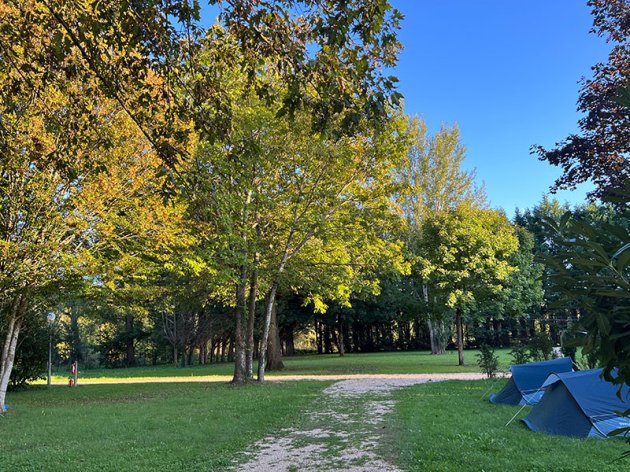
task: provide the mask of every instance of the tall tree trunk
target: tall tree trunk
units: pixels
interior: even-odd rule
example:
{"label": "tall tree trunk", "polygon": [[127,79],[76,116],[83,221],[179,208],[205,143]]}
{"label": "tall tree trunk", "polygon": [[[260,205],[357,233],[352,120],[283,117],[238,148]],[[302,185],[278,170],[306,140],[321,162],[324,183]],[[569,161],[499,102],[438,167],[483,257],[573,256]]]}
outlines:
{"label": "tall tree trunk", "polygon": [[273,307],[277,290],[277,282],[274,282],[271,287],[267,299],[265,314],[265,319],[262,337],[260,343],[258,365],[258,374],[257,378],[258,382],[264,382],[266,364],[267,348],[268,348],[269,336]]}
{"label": "tall tree trunk", "polygon": [[134,338],[134,317],[130,314],[126,314],[125,319],[126,348],[126,366],[129,367],[134,366],[136,363],[135,357]]}
{"label": "tall tree trunk", "polygon": [[173,314],[173,345],[174,365],[175,367],[179,367],[178,360],[179,360],[178,351],[179,341],[177,331],[177,314],[175,311]]}
{"label": "tall tree trunk", "polygon": [[275,301],[272,308],[272,312],[269,335],[268,353],[267,370],[274,371],[282,370],[284,366],[282,358],[281,346],[277,318],[277,304]]}
{"label": "tall tree trunk", "polygon": [[247,308],[246,304],[247,286],[247,270],[245,266],[241,266],[240,279],[237,286],[237,292],[236,321],[235,336],[234,375],[232,381],[234,383],[242,383],[247,380],[246,365],[245,339],[246,331],[246,316]]}
{"label": "tall tree trunk", "polygon": [[253,365],[254,343],[254,332],[256,308],[256,298],[258,287],[258,274],[257,269],[254,268],[251,273],[248,306],[247,332],[246,347],[246,371],[247,379],[251,380],[253,376]]}
{"label": "tall tree trunk", "polygon": [[79,313],[75,305],[73,304],[70,309],[70,330],[71,352],[71,361],[83,361],[83,353],[79,326],[78,321],[79,317]]}
{"label": "tall tree trunk", "polygon": [[438,349],[436,341],[436,337],[433,326],[432,320],[429,318],[427,321],[427,325],[429,333],[430,340],[431,352],[433,355],[438,354]]}
{"label": "tall tree trunk", "polygon": [[323,332],[324,354],[328,354],[332,353],[332,345],[330,329],[329,325],[327,323],[323,323]]}
{"label": "tall tree trunk", "polygon": [[352,331],[352,323],[344,323],[344,327],[343,331],[344,335],[344,343],[346,351],[351,353],[354,352],[353,349],[353,345],[352,340],[353,342]]}
{"label": "tall tree trunk", "polygon": [[24,314],[26,312],[28,303],[25,295],[21,294],[16,296],[11,309],[0,361],[0,413],[3,413],[5,409],[6,394],[15,359],[18,339]]}
{"label": "tall tree trunk", "polygon": [[464,337],[463,328],[462,309],[457,307],[456,314],[456,322],[457,340],[457,344],[459,361],[459,365],[461,366],[465,365],[464,354]]}
{"label": "tall tree trunk", "polygon": [[192,358],[194,354],[194,345],[192,345],[189,347],[186,364],[188,366],[192,365]]}
{"label": "tall tree trunk", "polygon": [[[440,322],[434,323],[431,319],[430,314],[427,321],[427,325],[430,339],[431,351],[433,355],[439,355],[445,353],[445,347],[443,341],[443,337],[444,333],[439,332]],[[423,284],[423,298],[428,307],[429,300],[428,293],[428,286],[425,284]],[[443,326],[443,323],[440,324]]]}
{"label": "tall tree trunk", "polygon": [[316,339],[316,343],[317,353],[319,354],[323,354],[323,342],[322,323],[318,320],[316,320],[315,323]]}
{"label": "tall tree trunk", "polygon": [[333,326],[332,330],[333,340],[337,348],[340,357],[343,357],[345,354],[345,347],[343,333],[343,322],[340,314],[337,314],[337,332]]}

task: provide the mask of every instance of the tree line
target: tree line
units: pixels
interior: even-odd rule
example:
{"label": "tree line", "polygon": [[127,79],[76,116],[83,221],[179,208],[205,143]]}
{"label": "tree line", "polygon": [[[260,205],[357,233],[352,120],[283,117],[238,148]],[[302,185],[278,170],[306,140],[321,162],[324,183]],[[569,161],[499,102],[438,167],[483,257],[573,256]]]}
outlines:
{"label": "tree line", "polygon": [[[463,365],[465,343],[486,342],[504,344],[537,331],[557,336],[590,305],[554,303],[560,281],[584,272],[563,272],[578,265],[542,263],[535,256],[567,261],[564,250],[576,241],[561,238],[570,223],[558,204],[547,200],[509,221],[503,212],[490,208],[474,173],[461,167],[465,154],[457,127],[444,127],[432,136],[421,119],[407,116],[389,69],[395,66],[400,45],[396,34],[403,16],[385,0],[248,2],[209,1],[220,10],[218,23],[202,28],[199,5],[185,1],[154,3],[14,1],[0,2],[0,253],[0,306],[3,338],[0,371],[0,408],[14,367],[29,366],[30,344],[42,343],[47,311],[63,314],[59,350],[65,360],[81,359],[114,365],[133,365],[138,361],[188,363],[233,360],[235,382],[245,382],[255,377],[263,382],[267,366],[279,368],[281,352],[293,353],[297,336],[313,329],[316,350],[343,352],[428,347],[438,355],[452,342]],[[597,26],[618,41],[615,2],[592,1]],[[587,207],[578,210],[590,224],[618,225],[619,212]],[[556,151],[537,150],[552,163],[571,163],[571,156],[559,158]],[[585,100],[585,107],[617,102],[617,95],[607,91],[607,101]],[[601,178],[602,192],[610,195],[618,180]]]}

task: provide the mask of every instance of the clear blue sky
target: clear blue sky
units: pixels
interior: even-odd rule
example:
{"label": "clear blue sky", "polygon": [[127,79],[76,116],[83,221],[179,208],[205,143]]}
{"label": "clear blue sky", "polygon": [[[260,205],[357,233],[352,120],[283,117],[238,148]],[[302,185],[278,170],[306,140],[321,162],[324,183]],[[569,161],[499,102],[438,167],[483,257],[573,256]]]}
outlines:
{"label": "clear blue sky", "polygon": [[[609,47],[603,39],[588,33],[593,22],[585,0],[391,0],[405,15],[400,37],[404,47],[396,72],[399,78],[407,113],[422,115],[434,132],[443,123],[458,122],[468,151],[467,166],[477,168],[479,179],[484,180],[492,206],[504,208],[510,216],[517,207],[530,207],[537,203],[559,174],[559,170],[529,154],[531,144],[550,146],[577,129],[578,114],[576,110],[580,77],[590,76],[592,64],[606,59]],[[580,203],[590,186],[575,191],[558,193],[558,199]]]}

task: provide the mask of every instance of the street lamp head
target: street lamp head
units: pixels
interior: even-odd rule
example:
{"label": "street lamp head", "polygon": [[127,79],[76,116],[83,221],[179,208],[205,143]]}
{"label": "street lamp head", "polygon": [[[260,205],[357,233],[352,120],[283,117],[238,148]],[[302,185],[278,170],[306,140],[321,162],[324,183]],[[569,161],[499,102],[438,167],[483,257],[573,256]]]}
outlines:
{"label": "street lamp head", "polygon": [[48,312],[47,319],[48,323],[52,324],[55,320],[56,316],[55,313],[51,312],[49,314]]}

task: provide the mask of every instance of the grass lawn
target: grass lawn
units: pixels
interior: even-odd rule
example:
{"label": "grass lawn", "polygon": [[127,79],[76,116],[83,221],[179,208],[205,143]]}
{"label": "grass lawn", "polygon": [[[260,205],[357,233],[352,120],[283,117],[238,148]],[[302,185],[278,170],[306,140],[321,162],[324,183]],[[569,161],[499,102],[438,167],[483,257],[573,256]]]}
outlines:
{"label": "grass lawn", "polygon": [[[342,357],[335,354],[327,355],[303,355],[284,358],[285,369],[280,372],[269,373],[269,375],[381,374],[443,373],[466,372],[479,372],[475,350],[466,350],[466,366],[461,367],[457,365],[457,355],[455,351],[450,351],[444,355],[432,356],[428,351],[416,352],[392,352],[382,353],[348,354]],[[233,363],[220,363],[222,364],[199,365],[183,368],[178,368],[168,365],[132,368],[80,370],[80,382],[87,383],[92,379],[102,382],[113,381],[126,378],[145,379],[171,377],[193,377],[216,376],[229,379],[233,371]],[[502,369],[507,369],[510,363],[509,349],[497,350],[500,360]],[[69,374],[65,373],[53,376],[53,382],[66,383]]]}
{"label": "grass lawn", "polygon": [[[489,381],[450,381],[426,385],[420,385],[396,392],[395,397],[399,400],[392,421],[393,428],[392,447],[398,449],[399,459],[403,468],[412,471],[498,471],[502,472],[539,471],[595,471],[602,472],[630,470],[630,460],[614,461],[629,447],[620,439],[599,440],[594,438],[586,440],[552,436],[532,432],[516,419],[509,427],[504,426],[520,407],[491,405],[486,398],[480,398],[490,385]],[[492,390],[497,391],[503,386],[503,381],[499,381]],[[527,407],[519,417],[525,416]]]}
{"label": "grass lawn", "polygon": [[25,391],[9,393],[7,402],[11,407],[9,414],[0,418],[0,430],[3,439],[0,451],[0,471],[13,471],[152,471],[223,470],[238,453],[254,441],[283,427],[300,424],[302,411],[319,397],[320,392],[330,383],[315,381],[301,381],[237,387],[226,384],[177,384],[101,385],[83,386],[76,389],[35,387]]}

